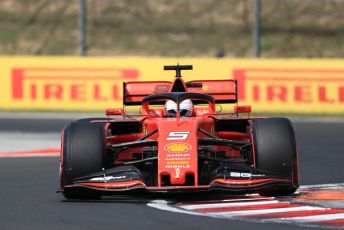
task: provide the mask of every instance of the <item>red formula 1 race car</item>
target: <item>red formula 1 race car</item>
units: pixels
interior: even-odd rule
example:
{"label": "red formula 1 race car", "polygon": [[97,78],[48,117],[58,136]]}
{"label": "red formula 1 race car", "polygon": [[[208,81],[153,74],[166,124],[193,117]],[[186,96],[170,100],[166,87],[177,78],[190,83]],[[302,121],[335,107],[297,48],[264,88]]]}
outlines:
{"label": "red formula 1 race car", "polygon": [[66,126],[62,133],[62,143],[60,163],[60,181],[63,194],[67,199],[94,199],[106,195],[124,191],[171,192],[188,192],[195,191],[226,190],[230,193],[249,193],[256,192],[264,196],[279,196],[293,194],[298,186],[298,169],[296,140],[291,122],[285,118],[259,118],[238,115],[251,112],[251,106],[235,106],[234,113],[216,113],[216,104],[237,103],[237,82],[233,80],[199,80],[184,82],[181,76],[181,70],[189,70],[193,67],[189,65],[178,65],[176,66],[165,66],[164,70],[173,70],[177,72],[174,81],[126,82],[123,86],[123,106],[141,105],[140,114],[128,114],[122,109],[106,109],[107,118],[80,119]]}

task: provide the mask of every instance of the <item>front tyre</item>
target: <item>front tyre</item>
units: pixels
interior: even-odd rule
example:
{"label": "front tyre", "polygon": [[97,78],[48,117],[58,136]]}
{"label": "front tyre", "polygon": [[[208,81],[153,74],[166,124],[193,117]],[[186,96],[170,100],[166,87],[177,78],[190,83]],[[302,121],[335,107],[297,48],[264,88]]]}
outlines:
{"label": "front tyre", "polygon": [[260,171],[265,172],[269,175],[287,179],[292,182],[288,185],[277,185],[271,186],[258,190],[258,193],[263,196],[283,196],[293,194],[296,190],[298,186],[297,163],[297,150],[294,130],[289,119],[283,118],[268,118],[254,121],[252,128],[254,147],[256,167]]}
{"label": "front tyre", "polygon": [[84,122],[74,122],[64,128],[62,139],[62,146],[60,173],[61,186],[63,189],[63,195],[68,199],[97,199],[101,197],[101,193],[97,191],[83,190],[77,190],[64,188],[65,185],[72,184],[73,180],[79,177],[85,176],[89,174],[101,171],[104,166],[105,148],[105,135],[104,126],[101,124]]}

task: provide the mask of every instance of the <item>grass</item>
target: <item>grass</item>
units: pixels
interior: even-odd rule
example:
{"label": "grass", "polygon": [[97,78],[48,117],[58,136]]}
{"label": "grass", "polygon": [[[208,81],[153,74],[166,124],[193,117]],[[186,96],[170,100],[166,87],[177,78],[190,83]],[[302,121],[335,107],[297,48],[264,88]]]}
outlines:
{"label": "grass", "polygon": [[[225,51],[225,55],[231,57],[252,57],[252,0],[177,0],[173,1],[161,0],[129,0],[125,1],[95,0],[87,0],[88,6],[88,29],[88,55],[191,56],[212,56],[219,50]],[[261,18],[262,24],[262,57],[344,57],[344,21],[340,20],[344,11],[344,0],[306,0],[302,1],[296,0],[281,1],[277,0],[261,0],[262,4]],[[5,55],[25,54],[30,55],[78,55],[78,1],[20,0],[1,0],[0,5],[0,54]]]}

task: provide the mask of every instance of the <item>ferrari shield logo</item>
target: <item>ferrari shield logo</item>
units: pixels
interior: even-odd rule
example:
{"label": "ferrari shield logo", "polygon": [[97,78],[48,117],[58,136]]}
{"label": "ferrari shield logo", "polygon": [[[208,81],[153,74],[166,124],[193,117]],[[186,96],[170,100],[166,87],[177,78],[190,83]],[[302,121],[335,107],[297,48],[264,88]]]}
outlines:
{"label": "ferrari shield logo", "polygon": [[176,175],[177,180],[180,176],[180,169],[178,168],[175,169]]}

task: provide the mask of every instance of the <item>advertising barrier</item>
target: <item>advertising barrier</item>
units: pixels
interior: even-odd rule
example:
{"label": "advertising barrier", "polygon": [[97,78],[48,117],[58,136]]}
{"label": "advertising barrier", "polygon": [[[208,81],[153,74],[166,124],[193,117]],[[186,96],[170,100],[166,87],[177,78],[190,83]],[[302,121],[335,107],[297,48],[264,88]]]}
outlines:
{"label": "advertising barrier", "polygon": [[172,81],[175,73],[170,71],[163,71],[163,65],[188,64],[193,65],[193,70],[182,71],[183,79],[188,80],[225,79],[238,79],[239,105],[252,105],[253,112],[320,114],[344,114],[344,60],[338,59],[235,59],[193,58],[129,57],[0,57],[0,110],[91,111],[103,111],[107,108],[122,107],[122,90],[123,82],[163,80]]}

